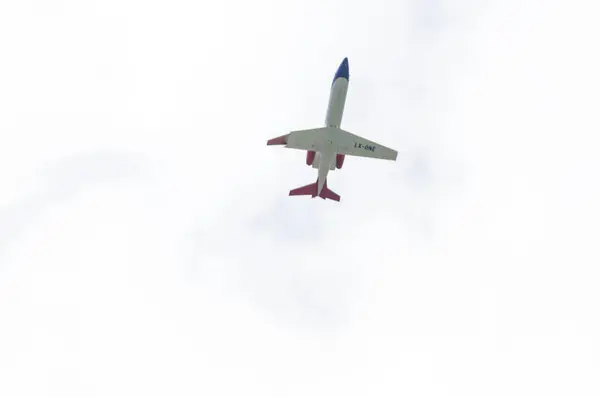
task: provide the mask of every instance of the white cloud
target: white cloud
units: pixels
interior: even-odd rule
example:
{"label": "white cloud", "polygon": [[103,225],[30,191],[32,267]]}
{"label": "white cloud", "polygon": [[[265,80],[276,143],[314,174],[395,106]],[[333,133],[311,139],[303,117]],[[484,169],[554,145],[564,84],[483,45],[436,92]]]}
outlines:
{"label": "white cloud", "polygon": [[[105,2],[31,2],[0,6],[0,21],[2,133],[0,206],[0,394],[9,396],[130,395],[424,395],[598,395],[600,321],[597,312],[599,193],[596,149],[599,58],[593,50],[598,33],[590,6],[552,2],[441,2],[299,3]],[[287,190],[313,181],[315,171],[304,165],[303,153],[265,147],[266,140],[290,130],[317,126],[323,121],[331,75],[344,55],[350,58],[351,83],[344,121],[347,129],[407,152],[396,164],[348,158],[343,170],[331,176],[330,187],[342,195],[341,204],[287,197]]]}

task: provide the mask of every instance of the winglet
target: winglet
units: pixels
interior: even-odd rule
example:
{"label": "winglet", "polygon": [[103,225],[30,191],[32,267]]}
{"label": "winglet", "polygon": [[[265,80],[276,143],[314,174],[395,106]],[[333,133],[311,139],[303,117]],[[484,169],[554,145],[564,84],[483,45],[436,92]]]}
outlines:
{"label": "winglet", "polygon": [[289,134],[287,134],[282,136],[268,140],[267,145],[286,145]]}

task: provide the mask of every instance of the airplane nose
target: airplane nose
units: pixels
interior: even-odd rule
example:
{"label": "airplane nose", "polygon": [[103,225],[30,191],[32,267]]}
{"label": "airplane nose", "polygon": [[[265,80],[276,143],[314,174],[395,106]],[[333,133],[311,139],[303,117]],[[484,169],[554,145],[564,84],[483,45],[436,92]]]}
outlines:
{"label": "airplane nose", "polygon": [[334,78],[334,82],[337,78],[344,78],[348,80],[349,80],[349,66],[348,59],[347,57],[343,59],[343,60],[339,66]]}

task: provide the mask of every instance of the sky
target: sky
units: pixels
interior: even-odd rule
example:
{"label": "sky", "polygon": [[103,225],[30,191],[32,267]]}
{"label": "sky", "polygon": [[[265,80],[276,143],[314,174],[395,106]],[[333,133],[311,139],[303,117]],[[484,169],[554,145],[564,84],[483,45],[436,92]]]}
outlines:
{"label": "sky", "polygon": [[[0,396],[365,396],[600,395],[600,252],[599,120],[600,58],[595,4],[585,1],[372,0],[368,2],[300,1],[47,1],[2,1],[0,16]],[[340,203],[286,195],[290,189],[313,182],[316,171],[305,165],[303,152],[265,146],[268,139],[296,130],[323,126],[332,76],[344,56],[350,59],[350,82],[342,128],[400,151],[397,163],[350,157],[329,178],[329,187],[343,197]]]}

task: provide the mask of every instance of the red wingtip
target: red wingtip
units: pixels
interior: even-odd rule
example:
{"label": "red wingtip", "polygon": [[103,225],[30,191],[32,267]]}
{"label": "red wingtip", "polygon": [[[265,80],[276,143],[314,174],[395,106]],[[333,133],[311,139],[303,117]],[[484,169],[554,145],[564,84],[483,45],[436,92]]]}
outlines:
{"label": "red wingtip", "polygon": [[287,139],[288,135],[287,134],[282,136],[268,140],[267,145],[283,145],[287,144]]}

